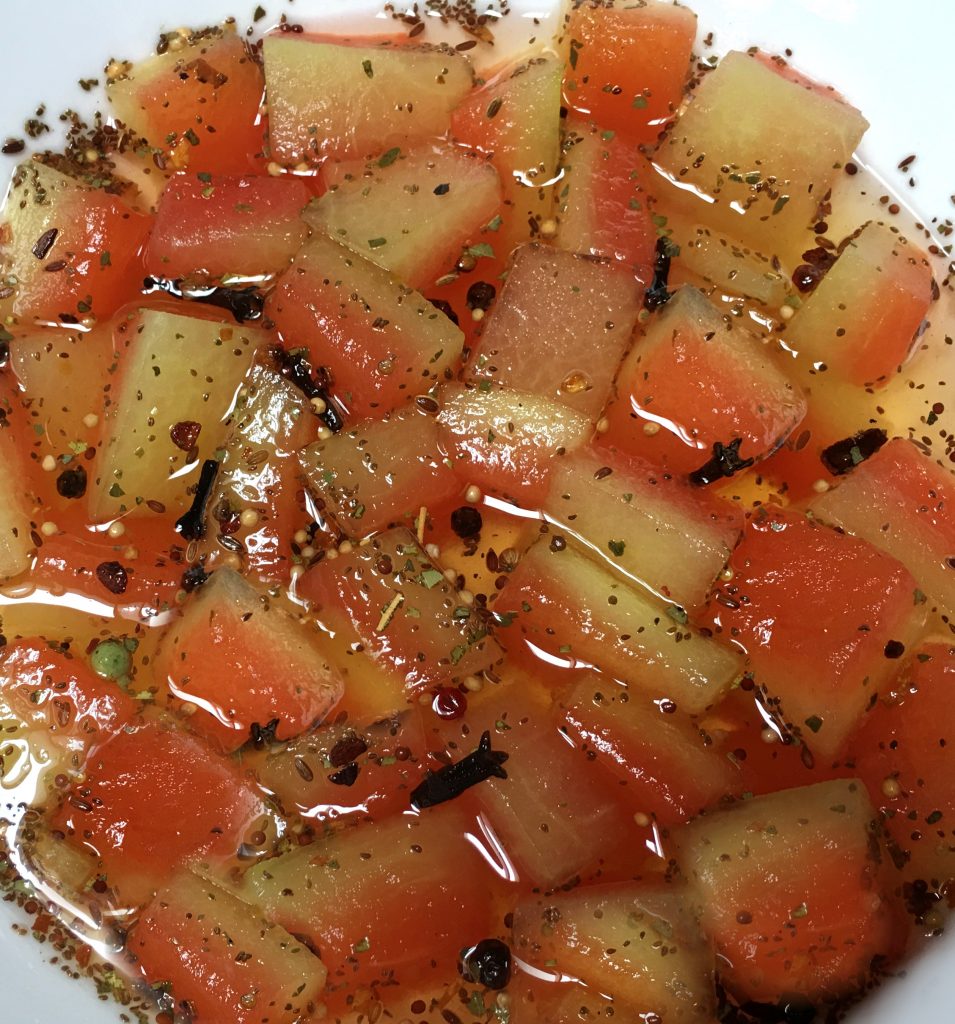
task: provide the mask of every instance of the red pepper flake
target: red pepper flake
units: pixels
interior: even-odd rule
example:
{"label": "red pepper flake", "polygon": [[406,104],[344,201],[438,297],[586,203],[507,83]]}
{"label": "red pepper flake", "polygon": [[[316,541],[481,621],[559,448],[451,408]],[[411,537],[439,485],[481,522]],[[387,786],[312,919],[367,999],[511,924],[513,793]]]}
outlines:
{"label": "red pepper flake", "polygon": [[95,571],[98,581],[110,592],[117,595],[125,593],[128,585],[128,576],[126,568],[117,561],[109,561],[98,564]]}
{"label": "red pepper flake", "polygon": [[352,762],[328,776],[329,781],[336,785],[351,786],[356,782],[360,771],[360,767],[357,763]]}
{"label": "red pepper flake", "polygon": [[332,766],[337,768],[342,767],[354,761],[368,750],[368,745],[364,738],[357,734],[352,732],[341,737],[333,746],[327,756]]}
{"label": "red pepper flake", "polygon": [[196,443],[200,434],[202,427],[200,423],[193,421],[181,421],[170,427],[170,434],[173,444],[182,451],[190,451]]}

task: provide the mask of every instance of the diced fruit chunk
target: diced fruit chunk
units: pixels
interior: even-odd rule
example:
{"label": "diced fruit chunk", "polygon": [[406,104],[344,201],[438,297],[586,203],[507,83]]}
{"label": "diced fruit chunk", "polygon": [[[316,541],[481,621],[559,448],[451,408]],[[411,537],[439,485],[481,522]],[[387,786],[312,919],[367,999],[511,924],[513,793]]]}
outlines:
{"label": "diced fruit chunk", "polygon": [[740,519],[733,506],[710,497],[645,462],[607,449],[583,449],[565,457],[555,468],[548,493],[542,505],[544,517],[579,542],[592,557],[609,561],[627,576],[670,601],[689,608],[701,602],[725,564],[740,534]]}
{"label": "diced fruit chunk", "polygon": [[281,928],[264,920],[256,910],[219,886],[185,871],[177,873],[146,907],[128,939],[127,948],[135,957],[147,983],[167,985],[176,1006],[186,1006],[200,1019],[226,1019],[237,1024],[294,1024],[321,994],[327,973],[321,961],[302,943]]}
{"label": "diced fruit chunk", "polygon": [[881,810],[883,825],[900,858],[905,879],[923,879],[932,890],[941,891],[955,875],[955,790],[950,764],[954,719],[951,697],[955,679],[955,646],[940,641],[921,646],[909,660],[900,679],[867,717],[861,730],[850,740],[847,760],[867,785],[872,802]]}
{"label": "diced fruit chunk", "polygon": [[478,610],[465,604],[410,531],[399,527],[379,534],[350,554],[316,565],[300,582],[299,593],[314,604],[319,619],[323,604],[346,612],[368,654],[404,679],[407,690],[413,693],[455,677],[479,673],[501,658],[502,652]]}
{"label": "diced fruit chunk", "polygon": [[316,161],[326,157],[366,157],[383,152],[392,146],[445,135],[452,110],[472,86],[473,74],[466,58],[448,49],[426,46],[395,47],[314,41],[288,34],[267,35],[263,49],[269,101],[269,134],[272,153],[280,162],[291,165],[303,160]]}
{"label": "diced fruit chunk", "polygon": [[316,234],[303,246],[290,269],[282,276],[266,305],[266,312],[290,347],[308,348],[313,365],[329,368],[336,396],[354,417],[380,416],[424,393],[457,365],[463,346],[463,334],[442,312],[391,274],[324,235]]}
{"label": "diced fruit chunk", "polygon": [[775,450],[806,415],[806,398],[773,363],[766,345],[750,333],[729,323],[697,289],[683,285],[657,314],[634,344],[617,377],[616,396],[606,413],[610,426],[604,438],[620,448],[642,456],[677,473],[690,473],[709,462],[715,442],[727,445],[740,438],[739,454],[742,459],[760,458]]}
{"label": "diced fruit chunk", "polygon": [[707,1022],[714,1019],[713,992],[714,957],[708,945],[699,936],[696,925],[687,909],[684,889],[659,883],[627,883],[581,887],[569,892],[527,899],[514,912],[514,951],[538,970],[577,976],[594,989],[611,994],[627,1008],[627,1019],[673,1022]]}
{"label": "diced fruit chunk", "polygon": [[319,948],[332,986],[348,985],[348,989],[395,979],[404,984],[408,976],[424,971],[435,958],[452,968],[460,950],[483,938],[488,927],[490,872],[465,836],[472,822],[452,804],[423,812],[420,817],[398,816],[372,826],[363,825],[337,832],[328,838],[255,865],[244,877],[243,896],[261,907],[267,917],[296,935],[304,936]]}
{"label": "diced fruit chunk", "polygon": [[690,71],[690,59],[696,34],[696,15],[687,7],[653,1],[641,4],[584,2],[574,7],[564,34],[569,60],[564,79],[564,96],[567,106],[601,126],[637,143],[654,143],[665,123],[679,107]]}
{"label": "diced fruit chunk", "polygon": [[[46,445],[44,452],[55,456],[76,455],[74,446],[91,432],[83,420],[95,398],[109,379],[108,368],[115,360],[112,327],[108,322],[87,331],[67,332],[63,330],[40,329],[14,338],[10,344],[10,364],[20,385],[27,416],[34,426],[34,444]],[[76,394],[83,394],[85,402],[75,401]],[[12,479],[12,473],[4,473],[5,478]]]}
{"label": "diced fruit chunk", "polygon": [[596,420],[606,403],[616,368],[625,351],[640,308],[640,293],[636,281],[622,268],[534,243],[520,248],[514,256],[503,291],[483,333],[469,368],[473,377],[497,381],[557,400]]}
{"label": "diced fruit chunk", "polygon": [[673,834],[677,862],[698,898],[703,930],[716,944],[724,984],[739,1000],[774,1003],[783,996],[800,996],[811,1001],[841,997],[862,987],[869,979],[873,958],[893,952],[897,944],[894,918],[880,892],[880,854],[876,818],[861,781],[837,780],[742,801],[728,809],[705,815]]}
{"label": "diced fruit chunk", "polygon": [[142,252],[152,219],[131,210],[120,198],[101,189],[96,189],[36,162],[18,167],[3,209],[4,232],[3,257],[6,272],[18,281],[13,311],[22,318],[76,323],[91,316],[105,320],[127,299],[139,291],[142,277]]}
{"label": "diced fruit chunk", "polygon": [[460,479],[491,491],[498,491],[528,503],[540,500],[546,491],[548,479],[565,454],[585,445],[593,431],[592,422],[585,416],[550,398],[482,381],[479,386],[448,384],[440,392],[439,435]]}
{"label": "diced fruit chunk", "polygon": [[492,242],[497,253],[504,260],[513,247],[539,235],[542,222],[550,216],[553,202],[553,189],[549,184],[558,172],[560,137],[560,84],[563,63],[553,57],[540,57],[505,69],[469,96],[453,114],[451,133],[457,141],[487,156],[498,170],[503,190],[502,221]]}
{"label": "diced fruit chunk", "polygon": [[559,187],[557,208],[559,225],[557,244],[564,250],[618,261],[632,268],[636,276],[647,285],[651,282],[657,236],[642,181],[649,177],[646,159],[638,149],[607,131],[581,120],[573,119],[566,124],[561,165],[565,179]]}
{"label": "diced fruit chunk", "polygon": [[305,731],[324,718],[343,695],[343,683],[336,671],[327,664],[313,635],[234,570],[220,567],[189,601],[182,618],[175,622],[163,638],[156,662],[157,677],[168,685],[174,707],[189,706],[189,726],[225,753],[233,751],[253,737],[257,726],[261,730],[277,720],[273,731],[277,739],[288,739]]}
{"label": "diced fruit chunk", "polygon": [[[147,309],[133,319],[123,321],[116,336],[121,360],[109,397],[97,475],[89,487],[90,516],[99,523],[125,513],[137,516],[156,512],[149,501],[169,510],[188,506],[183,468],[213,455],[226,439],[228,417],[239,385],[248,370],[262,337],[258,330]],[[194,445],[187,450],[177,444],[177,427],[185,424],[198,429]]]}
{"label": "diced fruit chunk", "polygon": [[[656,153],[656,161],[679,186],[688,204],[700,208],[702,195],[707,201],[705,214],[698,214],[707,224],[762,249],[784,254],[791,245],[803,248],[813,239],[806,229],[817,220],[816,210],[843,165],[849,160],[869,123],[836,94],[808,88],[792,81],[753,54],[735,51],[724,56],[714,72],[703,77],[688,106]],[[779,132],[779,124],[786,124],[786,132]]]}
{"label": "diced fruit chunk", "polygon": [[197,172],[240,174],[263,165],[264,123],[260,110],[264,87],[263,72],[244,41],[233,31],[214,31],[189,37],[186,45],[135,64],[109,86],[108,94],[117,118],[160,150],[170,167]]}
{"label": "diced fruit chunk", "polygon": [[0,424],[0,478],[5,482],[0,491],[0,581],[5,581],[21,574],[29,568],[34,547],[26,491],[26,480],[20,460],[3,425],[7,422],[7,409],[0,399],[0,411],[4,414]]}
{"label": "diced fruit chunk", "polygon": [[207,746],[164,720],[150,717],[140,728],[123,730],[101,746],[86,760],[84,782],[77,782],[52,821],[75,843],[94,852],[112,887],[118,890],[125,901],[133,903],[144,901],[172,868],[199,857],[216,859],[232,857],[255,829],[264,812],[263,804],[234,763],[210,756]]}
{"label": "diced fruit chunk", "polygon": [[[254,366],[237,398],[232,418],[232,431],[225,449],[209,510],[218,530],[209,529],[206,543],[211,564],[222,551],[218,535],[231,536],[244,546],[244,565],[251,574],[271,579],[288,574],[292,553],[291,546],[296,529],[306,520],[298,508],[299,472],[299,452],[314,437],[317,420],[304,394],[268,366]],[[255,512],[254,521],[248,525],[242,514]]]}
{"label": "diced fruit chunk", "polygon": [[[719,289],[717,294],[746,297],[763,305],[775,315],[792,295],[792,283],[767,242],[768,255],[727,235],[668,207],[665,226],[667,246],[672,258],[671,282],[681,271],[687,271],[703,285],[712,285]],[[664,208],[658,203],[657,210]]]}
{"label": "diced fruit chunk", "polygon": [[950,615],[955,614],[955,478],[906,439],[893,439],[874,455],[851,471],[844,481],[813,502],[810,509],[818,518],[866,540],[897,558],[910,570],[921,590]]}
{"label": "diced fruit chunk", "polygon": [[360,537],[402,519],[414,519],[425,504],[439,505],[461,490],[461,484],[447,464],[440,448],[440,437],[434,417],[416,408],[394,412],[386,421],[367,420],[324,441],[315,442],[301,453],[301,461],[307,480],[341,530],[350,536]]}
{"label": "diced fruit chunk", "polygon": [[859,386],[886,383],[910,357],[932,301],[933,283],[932,271],[925,253],[885,224],[873,221],[851,238],[810,295],[804,299],[783,335],[787,347],[795,352],[805,373],[827,371]]}
{"label": "diced fruit chunk", "polygon": [[617,776],[626,780],[625,798],[638,812],[650,815],[664,826],[680,822],[713,804],[735,788],[730,764],[722,754],[706,744],[700,730],[677,716],[667,714],[640,694],[626,690],[604,676],[589,674],[564,699],[566,724],[583,752]]}
{"label": "diced fruit chunk", "polygon": [[0,659],[0,689],[4,699],[24,723],[47,732],[54,741],[62,740],[72,749],[84,749],[95,743],[105,741],[132,719],[136,710],[136,703],[116,682],[98,677],[77,655],[37,637],[20,639],[2,648]]}
{"label": "diced fruit chunk", "polygon": [[676,605],[667,606],[654,600],[640,585],[632,585],[585,556],[544,536],[525,554],[496,605],[496,612],[515,619],[506,637],[510,643],[519,639],[515,632],[550,655],[595,664],[672,711],[676,707],[694,714],[716,703],[742,668],[738,654],[686,625],[686,615]]}
{"label": "diced fruit chunk", "polygon": [[148,272],[164,278],[205,277],[216,279],[232,276],[253,278],[277,273],[284,269],[309,232],[299,216],[309,202],[310,193],[303,181],[288,177],[235,177],[190,173],[174,176],[164,189],[156,215],[156,222],[147,247],[145,261]]}
{"label": "diced fruit chunk", "polygon": [[394,274],[400,280],[415,288],[425,288],[454,266],[465,243],[477,236],[481,228],[494,216],[500,204],[500,182],[493,167],[458,150],[428,148],[402,152],[393,148],[372,162],[350,162],[325,169],[328,191],[311,205],[304,218],[308,224]]}
{"label": "diced fruit chunk", "polygon": [[360,816],[377,820],[409,808],[411,793],[432,762],[427,752],[419,709],[413,707],[390,717],[359,726],[347,721],[327,724],[289,744],[268,752],[254,764],[256,775],[267,790],[277,796],[286,812],[322,822]]}
{"label": "diced fruit chunk", "polygon": [[898,654],[916,641],[926,620],[924,610],[913,597],[917,584],[902,564],[864,541],[834,531],[796,512],[772,511],[751,520],[730,561],[731,581],[720,583],[709,603],[707,617],[717,632],[740,645],[747,652],[749,667],[768,710],[783,728],[819,756],[831,759],[896,671]]}
{"label": "diced fruit chunk", "polygon": [[130,558],[128,538],[110,538],[107,532],[97,533],[63,531],[46,539],[38,549],[31,577],[36,584],[55,594],[65,591],[91,599],[98,613],[112,614],[114,609],[123,617],[135,617],[144,611],[146,618],[174,607],[184,569],[181,549],[174,554],[168,522],[157,517],[153,522],[146,521],[137,537],[136,559]]}
{"label": "diced fruit chunk", "polygon": [[598,867],[615,846],[625,846],[630,858],[637,843],[636,831],[615,791],[609,787],[601,769],[595,766],[582,751],[574,750],[561,733],[561,722],[547,703],[529,689],[530,680],[517,675],[479,701],[472,696],[466,720],[438,727],[455,762],[472,753],[485,731],[490,735],[492,749],[506,752],[506,778],[492,777],[469,789],[467,796],[475,803],[522,881],[551,888]]}

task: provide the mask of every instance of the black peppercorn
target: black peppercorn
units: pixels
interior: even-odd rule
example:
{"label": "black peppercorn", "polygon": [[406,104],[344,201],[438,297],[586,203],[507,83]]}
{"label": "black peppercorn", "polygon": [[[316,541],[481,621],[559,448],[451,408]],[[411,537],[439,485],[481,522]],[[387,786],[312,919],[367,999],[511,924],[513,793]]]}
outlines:
{"label": "black peppercorn", "polygon": [[511,980],[511,953],[507,944],[497,939],[484,939],[463,953],[461,971],[463,976],[492,990],[503,990]]}
{"label": "black peppercorn", "polygon": [[75,467],[63,470],[59,475],[56,482],[56,488],[59,495],[69,499],[76,499],[84,496],[87,489],[87,472],[81,464]]}
{"label": "black peppercorn", "polygon": [[451,526],[456,535],[462,539],[466,539],[478,536],[481,531],[483,524],[482,516],[478,509],[471,506],[463,506],[451,512]]}
{"label": "black peppercorn", "polygon": [[496,290],[494,286],[488,282],[483,281],[479,281],[472,284],[468,289],[466,296],[467,307],[472,310],[479,309],[486,311],[494,301],[496,294]]}

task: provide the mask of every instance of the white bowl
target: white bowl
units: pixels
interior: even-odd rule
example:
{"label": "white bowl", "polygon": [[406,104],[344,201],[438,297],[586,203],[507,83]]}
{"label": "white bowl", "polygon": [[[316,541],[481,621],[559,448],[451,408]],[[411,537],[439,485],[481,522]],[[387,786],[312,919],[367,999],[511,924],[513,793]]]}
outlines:
{"label": "white bowl", "polygon": [[[872,122],[860,154],[926,222],[952,216],[951,142],[944,104],[951,91],[944,44],[955,39],[955,7],[928,0],[754,0],[686,0],[699,15],[702,33],[715,32],[713,53],[758,44],[777,53],[790,48],[795,66],[839,88]],[[243,23],[251,21],[252,3],[246,8],[232,0],[166,0],[154,10],[130,0],[49,0],[39,3],[4,4],[0,57],[7,85],[0,93],[0,138],[22,135],[22,124],[42,101],[53,118],[66,107],[88,112],[98,97],[81,92],[77,81],[97,75],[110,57],[135,58],[149,54],[161,30],[212,23],[232,14]],[[0,977],[4,1019],[12,1024],[46,1024],[63,1019],[71,1024],[114,1024],[122,1007],[99,1000],[91,982],[71,980],[61,968],[47,964],[50,950],[14,933],[16,910],[6,903],[0,911]],[[911,1021],[940,1022],[955,1019],[955,935],[937,940],[897,978],[859,1006],[849,1019],[856,1024],[892,1024]],[[282,13],[305,24],[351,24],[373,18],[382,5],[374,0],[298,0],[293,4],[263,0],[268,13],[259,26],[275,24]],[[483,58],[485,65],[505,58],[506,47],[521,48],[531,35],[543,42],[560,20],[557,0],[511,0],[512,12],[493,52]],[[0,180],[12,170],[14,159],[0,157]],[[904,174],[896,165],[912,153],[917,161]],[[395,23],[389,18],[372,23],[377,30],[388,31]],[[918,183],[914,190],[906,183],[913,175]]]}

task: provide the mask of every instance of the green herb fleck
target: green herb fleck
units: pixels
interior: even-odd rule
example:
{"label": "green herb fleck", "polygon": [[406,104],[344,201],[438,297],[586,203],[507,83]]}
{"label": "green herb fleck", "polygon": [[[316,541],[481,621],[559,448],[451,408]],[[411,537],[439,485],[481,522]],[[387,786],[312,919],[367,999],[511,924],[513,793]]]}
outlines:
{"label": "green herb fleck", "polygon": [[372,249],[381,247],[387,244],[386,238],[382,237],[376,237],[368,240],[367,245]]}
{"label": "green herb fleck", "polygon": [[378,160],[378,167],[383,168],[389,166],[395,162],[399,156],[401,151],[399,147],[393,147],[384,153]]}
{"label": "green herb fleck", "polygon": [[813,715],[805,720],[805,725],[814,733],[818,733],[823,725],[823,721],[819,716]]}
{"label": "green herb fleck", "polygon": [[488,258],[494,258],[495,253],[493,247],[487,243],[479,243],[470,246],[465,250],[467,254],[475,258],[487,257]]}
{"label": "green herb fleck", "polygon": [[613,554],[617,557],[621,557],[624,553],[626,548],[626,542],[619,540],[608,540],[608,547]]}
{"label": "green herb fleck", "polygon": [[362,67],[364,72],[366,76],[370,79],[374,77],[374,71],[372,63],[370,59],[364,59],[362,62]]}
{"label": "green herb fleck", "polygon": [[418,578],[418,582],[429,590],[445,581],[442,573],[436,569],[432,568],[428,568],[422,572]]}
{"label": "green herb fleck", "polygon": [[476,1017],[483,1017],[487,1011],[484,1000],[483,994],[476,989],[472,994],[467,1005],[469,1012]]}

